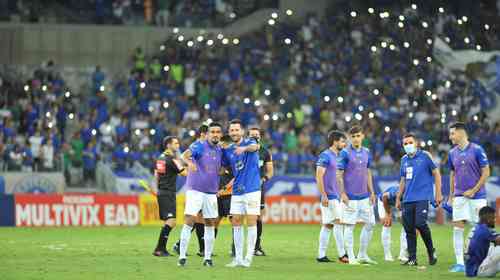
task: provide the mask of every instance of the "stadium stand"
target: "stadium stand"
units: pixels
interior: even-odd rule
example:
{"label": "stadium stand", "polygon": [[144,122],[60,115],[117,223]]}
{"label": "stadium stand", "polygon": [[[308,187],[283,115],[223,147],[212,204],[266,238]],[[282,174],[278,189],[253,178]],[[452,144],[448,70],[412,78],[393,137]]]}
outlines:
{"label": "stadium stand", "polygon": [[[485,30],[499,27],[497,23],[473,21],[470,25],[465,18],[458,18],[448,6],[437,18],[438,9],[405,9],[393,6],[394,16],[376,13],[348,14],[349,7],[332,5],[326,18],[311,14],[301,21],[278,20],[259,31],[234,39],[209,34],[205,37],[180,39],[181,34],[176,34],[165,40],[156,54],[148,56],[138,47],[131,56],[126,73],[109,73],[98,65],[90,73],[82,74],[50,60],[33,69],[20,69],[8,66],[0,67],[0,170],[64,170],[68,181],[76,177],[94,178],[97,162],[112,162],[114,170],[125,171],[138,162],[151,170],[154,157],[158,155],[162,138],[169,134],[181,136],[184,148],[190,143],[200,122],[210,119],[222,122],[238,117],[246,124],[260,124],[264,132],[265,143],[272,149],[277,174],[311,174],[317,154],[324,145],[323,135],[332,128],[344,130],[354,122],[363,122],[368,136],[364,144],[372,149],[378,174],[394,174],[402,153],[400,139],[405,130],[412,130],[435,155],[437,161],[445,166],[446,152],[450,147],[446,125],[455,120],[468,120],[473,140],[482,142],[492,162],[500,157],[500,124],[490,112],[498,106],[500,79],[495,77],[487,87],[482,81],[483,69],[468,69],[465,74],[448,71],[434,59],[433,50],[434,41],[440,38],[454,49],[479,49],[486,51],[500,49],[500,33]],[[136,20],[126,18],[124,6],[119,19],[116,5],[133,5],[131,1],[50,1],[67,15],[72,13],[68,7],[81,7],[78,22],[129,24],[160,22],[153,19],[153,11],[147,20],[143,7],[135,9]],[[218,25],[217,21],[188,23],[185,19],[210,18],[221,1],[191,1],[188,11],[185,3],[169,6],[168,24],[181,26]],[[10,16],[20,15],[22,21],[32,21],[46,11],[31,8],[38,1],[13,1],[17,4],[10,7]],[[259,1],[236,1],[224,1],[242,14],[252,11]],[[486,20],[492,11],[482,7]],[[210,4],[209,8],[199,6],[201,2]],[[66,21],[55,14],[55,21]]]}

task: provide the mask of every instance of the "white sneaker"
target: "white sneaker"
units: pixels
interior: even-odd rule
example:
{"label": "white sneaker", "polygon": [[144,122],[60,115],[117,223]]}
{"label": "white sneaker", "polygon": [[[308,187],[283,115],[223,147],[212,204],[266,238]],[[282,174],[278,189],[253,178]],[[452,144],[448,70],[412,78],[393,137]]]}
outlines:
{"label": "white sneaker", "polygon": [[370,264],[374,265],[378,264],[378,263],[367,256],[365,257],[359,258],[358,256],[358,259],[359,263],[364,264]]}
{"label": "white sneaker", "polygon": [[400,253],[400,254],[398,258],[401,262],[407,262],[409,260],[409,256],[408,256],[407,252],[404,252]]}
{"label": "white sneaker", "polygon": [[394,261],[394,257],[393,259],[392,255],[386,255],[384,259],[385,259],[385,261],[389,262],[393,262]]}
{"label": "white sneaker", "polygon": [[239,261],[235,259],[232,259],[234,260],[230,263],[225,265],[225,267],[233,268],[238,267],[239,267],[243,266],[243,262],[241,261]]}
{"label": "white sneaker", "polygon": [[360,265],[360,263],[357,259],[353,259],[349,258],[349,265]]}
{"label": "white sneaker", "polygon": [[247,258],[247,259],[244,260],[239,264],[243,267],[248,268],[250,267],[252,262],[251,260]]}

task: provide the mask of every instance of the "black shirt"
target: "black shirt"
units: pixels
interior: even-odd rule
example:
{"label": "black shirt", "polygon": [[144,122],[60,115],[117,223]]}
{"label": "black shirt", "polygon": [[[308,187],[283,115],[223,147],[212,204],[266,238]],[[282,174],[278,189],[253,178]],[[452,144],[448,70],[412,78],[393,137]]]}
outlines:
{"label": "black shirt", "polygon": [[272,158],[271,154],[268,149],[265,148],[261,146],[261,147],[259,150],[259,161],[260,177],[263,178],[266,174],[266,163],[271,162],[272,162]]}
{"label": "black shirt", "polygon": [[184,168],[179,161],[175,159],[172,155],[170,155],[163,153],[157,158],[155,166],[155,173],[157,180],[158,189],[161,196],[161,191],[176,192],[176,183],[177,175],[182,172]]}

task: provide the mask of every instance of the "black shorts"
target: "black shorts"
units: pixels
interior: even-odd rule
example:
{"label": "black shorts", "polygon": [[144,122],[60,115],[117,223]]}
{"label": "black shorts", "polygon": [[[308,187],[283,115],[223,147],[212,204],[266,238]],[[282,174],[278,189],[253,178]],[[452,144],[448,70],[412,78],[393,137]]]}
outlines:
{"label": "black shorts", "polygon": [[174,192],[165,192],[160,195],[157,196],[158,203],[159,209],[159,213],[160,219],[165,221],[165,220],[169,219],[176,218],[176,193]]}
{"label": "black shorts", "polygon": [[219,217],[228,217],[230,214],[231,199],[231,195],[228,195],[224,196],[218,197],[218,211]]}

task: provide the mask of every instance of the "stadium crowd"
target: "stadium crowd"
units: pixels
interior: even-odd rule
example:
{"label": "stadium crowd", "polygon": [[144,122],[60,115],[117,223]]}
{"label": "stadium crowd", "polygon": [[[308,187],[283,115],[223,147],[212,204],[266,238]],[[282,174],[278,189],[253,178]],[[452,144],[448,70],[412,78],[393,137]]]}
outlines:
{"label": "stadium crowd", "polygon": [[157,53],[147,56],[140,47],[131,55],[129,73],[115,76],[97,66],[89,79],[89,92],[76,93],[59,73],[60,65],[50,61],[34,71],[30,79],[20,81],[1,71],[3,81],[0,85],[0,170],[51,170],[58,167],[78,166],[93,175],[98,160],[111,160],[117,170],[124,170],[137,161],[150,169],[160,150],[161,141],[165,135],[179,135],[184,148],[191,142],[199,125],[209,119],[225,123],[233,118],[240,118],[244,124],[258,124],[262,129],[264,142],[271,150],[277,174],[311,174],[317,154],[325,145],[324,133],[332,129],[346,130],[355,123],[363,123],[367,137],[364,145],[371,148],[378,174],[393,174],[402,153],[401,136],[407,131],[413,131],[443,166],[450,146],[447,127],[452,121],[460,120],[468,122],[471,138],[485,147],[493,166],[500,155],[500,122],[490,123],[488,113],[497,92],[485,90],[471,73],[448,72],[432,58],[433,42],[438,35],[456,49],[500,50],[499,26],[454,14],[445,6],[443,12],[415,7],[393,8],[388,16],[383,10],[353,12],[348,9],[336,9],[323,18],[311,14],[303,22],[294,22],[281,15],[262,30],[239,38],[229,38],[216,34],[181,39],[182,34],[175,34],[164,42]]}
{"label": "stadium crowd", "polygon": [[47,0],[43,1],[35,0],[0,0],[0,7],[0,19],[28,22],[46,22],[69,23],[135,25],[148,25],[190,27],[205,27],[222,26],[261,8],[276,8],[279,3],[275,0],[158,0],[88,0],[84,1],[78,0]]}

